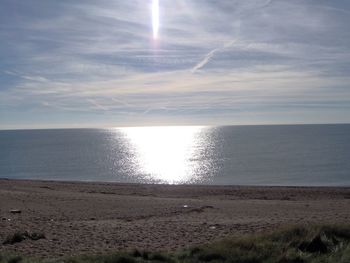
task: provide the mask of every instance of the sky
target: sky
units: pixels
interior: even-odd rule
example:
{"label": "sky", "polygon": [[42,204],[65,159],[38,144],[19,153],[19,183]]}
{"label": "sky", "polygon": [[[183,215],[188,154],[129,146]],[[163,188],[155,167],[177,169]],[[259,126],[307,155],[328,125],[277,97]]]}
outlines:
{"label": "sky", "polygon": [[35,128],[145,126],[162,125],[220,125],[318,123],[350,123],[350,0],[344,0],[117,0],[59,0],[0,0],[0,129]]}

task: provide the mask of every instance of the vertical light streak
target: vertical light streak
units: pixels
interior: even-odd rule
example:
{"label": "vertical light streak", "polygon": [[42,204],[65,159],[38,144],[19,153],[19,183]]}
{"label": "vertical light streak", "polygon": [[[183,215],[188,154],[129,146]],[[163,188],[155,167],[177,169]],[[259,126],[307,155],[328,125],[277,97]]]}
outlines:
{"label": "vertical light streak", "polygon": [[156,39],[158,38],[159,26],[159,0],[152,0],[152,20],[153,34],[153,38]]}

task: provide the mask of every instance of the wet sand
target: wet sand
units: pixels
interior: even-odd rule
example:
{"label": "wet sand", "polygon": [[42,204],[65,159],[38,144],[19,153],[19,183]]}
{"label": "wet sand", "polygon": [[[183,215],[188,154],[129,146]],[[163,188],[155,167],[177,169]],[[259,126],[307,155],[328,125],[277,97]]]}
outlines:
{"label": "wet sand", "polygon": [[[350,188],[264,187],[214,186],[190,186],[148,185],[97,183],[33,181],[0,179],[0,251],[9,251],[27,255],[43,257],[56,257],[69,255],[102,253],[135,248],[149,250],[172,250],[210,242],[228,236],[261,231],[269,231],[287,224],[334,223],[350,223]],[[12,245],[2,244],[6,237],[17,231],[23,231],[43,233],[46,238],[35,241],[28,239]],[[14,209],[19,209],[21,213],[10,213]]]}

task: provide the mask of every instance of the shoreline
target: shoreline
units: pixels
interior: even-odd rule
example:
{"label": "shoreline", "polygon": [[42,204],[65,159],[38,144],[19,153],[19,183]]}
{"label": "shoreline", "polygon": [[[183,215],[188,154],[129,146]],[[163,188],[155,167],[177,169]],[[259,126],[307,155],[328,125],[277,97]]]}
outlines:
{"label": "shoreline", "polygon": [[[237,236],[247,233],[267,232],[282,226],[292,224],[339,224],[348,223],[350,219],[350,187],[254,186],[171,185],[155,184],[134,184],[122,183],[53,181],[14,179],[0,179],[0,224],[2,231],[0,235],[0,251],[40,257],[59,257],[68,255],[106,253],[115,251],[137,249],[170,251],[208,243],[230,236]],[[6,237],[17,231],[25,231],[45,234],[45,238],[36,241],[28,240],[11,245],[2,244]],[[16,208],[22,212],[16,215],[9,212]]]}

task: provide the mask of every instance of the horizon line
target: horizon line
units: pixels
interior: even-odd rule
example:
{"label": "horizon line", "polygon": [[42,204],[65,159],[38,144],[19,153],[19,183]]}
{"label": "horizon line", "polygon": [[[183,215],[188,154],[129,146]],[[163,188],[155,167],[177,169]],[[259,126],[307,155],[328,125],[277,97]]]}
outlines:
{"label": "horizon line", "polygon": [[252,126],[302,126],[325,125],[350,125],[350,123],[344,122],[337,123],[278,123],[256,124],[230,124],[214,125],[210,124],[198,125],[194,124],[192,125],[188,124],[178,125],[142,125],[118,126],[114,126],[88,127],[90,126],[82,127],[63,127],[30,128],[6,128],[4,129],[0,128],[0,131],[19,131],[42,130],[72,130],[95,129],[112,129],[135,128],[150,128],[173,127],[229,127]]}

